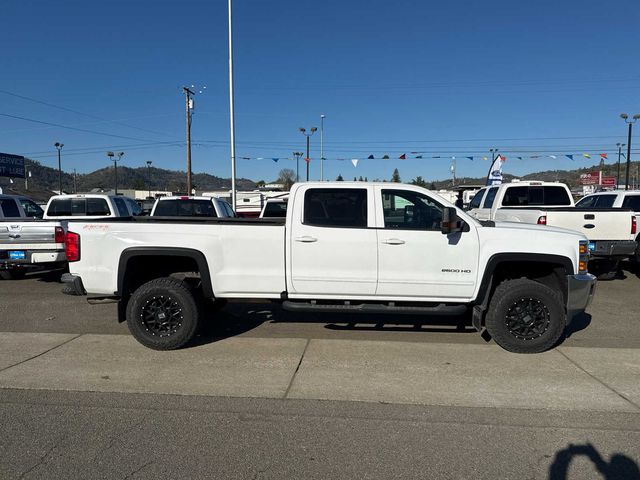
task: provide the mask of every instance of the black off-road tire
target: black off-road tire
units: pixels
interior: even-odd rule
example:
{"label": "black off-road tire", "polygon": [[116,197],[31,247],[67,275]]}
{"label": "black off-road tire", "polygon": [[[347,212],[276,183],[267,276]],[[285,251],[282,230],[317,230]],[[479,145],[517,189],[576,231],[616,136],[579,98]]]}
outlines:
{"label": "black off-road tire", "polygon": [[198,332],[200,324],[200,309],[197,301],[192,292],[183,281],[169,277],[153,279],[139,287],[132,295],[128,303],[126,312],[127,324],[132,335],[143,345],[155,350],[171,350],[181,348],[190,342]]}
{"label": "black off-road tire", "polygon": [[26,276],[26,271],[23,269],[10,269],[8,270],[0,270],[0,278],[4,280],[17,280],[22,279]]}
{"label": "black off-road tire", "polygon": [[556,345],[563,335],[566,327],[566,314],[562,294],[545,285],[529,279],[522,278],[513,280],[507,280],[498,285],[490,301],[485,324],[488,332],[499,346],[508,351],[516,353],[538,353],[548,350]]}

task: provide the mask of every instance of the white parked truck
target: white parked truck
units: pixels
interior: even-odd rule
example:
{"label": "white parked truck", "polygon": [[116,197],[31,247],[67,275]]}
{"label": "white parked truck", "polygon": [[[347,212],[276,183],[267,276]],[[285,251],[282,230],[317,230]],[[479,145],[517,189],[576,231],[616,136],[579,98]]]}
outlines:
{"label": "white parked truck", "polygon": [[589,247],[592,259],[604,259],[617,261],[635,253],[636,245],[637,223],[633,212],[606,208],[575,208],[572,196],[567,186],[561,183],[528,181],[524,182],[507,183],[483,188],[475,196],[470,205],[468,213],[480,221],[497,221],[529,223],[564,228],[583,233],[589,240]]}
{"label": "white parked truck", "polygon": [[166,197],[160,197],[155,201],[150,214],[152,216],[176,216],[199,217],[214,217],[223,218],[236,216],[232,208],[226,201],[219,198],[213,197],[179,196],[168,196]]}
{"label": "white parked truck", "polygon": [[500,223],[483,225],[434,194],[418,186],[386,183],[328,182],[294,184],[289,197],[286,219],[170,219],[143,217],[129,219],[70,222],[66,242],[70,273],[63,275],[64,293],[91,296],[97,301],[118,300],[120,320],[126,320],[132,334],[142,345],[161,350],[178,348],[191,341],[203,319],[201,305],[213,300],[234,299],[266,299],[281,303],[286,310],[321,312],[451,314],[471,313],[473,326],[492,336],[499,345],[512,352],[541,352],[554,346],[562,336],[569,318],[587,307],[595,290],[595,277],[587,272],[588,243],[583,234],[534,225]]}

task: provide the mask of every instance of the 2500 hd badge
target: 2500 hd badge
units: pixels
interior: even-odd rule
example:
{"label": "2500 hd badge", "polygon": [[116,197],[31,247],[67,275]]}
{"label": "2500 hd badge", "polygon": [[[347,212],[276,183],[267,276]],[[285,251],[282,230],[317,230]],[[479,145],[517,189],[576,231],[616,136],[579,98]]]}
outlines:
{"label": "2500 hd badge", "polygon": [[441,270],[444,273],[471,273],[471,270],[469,269],[457,269],[445,268]]}

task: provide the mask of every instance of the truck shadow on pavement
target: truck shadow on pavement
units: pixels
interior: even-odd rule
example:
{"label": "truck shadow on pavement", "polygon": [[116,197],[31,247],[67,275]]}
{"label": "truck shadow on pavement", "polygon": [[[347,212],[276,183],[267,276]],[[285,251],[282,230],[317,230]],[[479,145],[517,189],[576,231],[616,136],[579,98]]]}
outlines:
{"label": "truck shadow on pavement", "polygon": [[591,324],[592,316],[586,312],[582,312],[575,316],[567,325],[565,332],[565,338],[570,338],[573,334],[585,329]]}
{"label": "truck shadow on pavement", "polygon": [[557,452],[553,461],[549,468],[548,480],[565,480],[569,478],[569,470],[572,460],[577,457],[585,457],[591,461],[603,479],[608,480],[640,480],[640,470],[637,463],[631,458],[621,453],[614,453],[607,462],[591,443],[577,445],[569,444],[568,447]]}

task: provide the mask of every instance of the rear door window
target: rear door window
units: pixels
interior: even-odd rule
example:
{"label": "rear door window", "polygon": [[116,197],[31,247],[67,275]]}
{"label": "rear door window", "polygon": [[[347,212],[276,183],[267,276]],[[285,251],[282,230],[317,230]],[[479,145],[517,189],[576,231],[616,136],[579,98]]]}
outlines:
{"label": "rear door window", "polygon": [[494,202],[498,189],[498,187],[490,187],[488,191],[484,201],[483,208],[491,208]]}
{"label": "rear door window", "polygon": [[326,227],[361,228],[367,228],[367,189],[313,188],[306,191],[304,201],[304,218],[303,223],[307,225]]}
{"label": "rear door window", "polygon": [[10,198],[8,199],[4,199],[0,200],[0,207],[2,210],[4,218],[13,218],[22,217],[19,210],[17,204],[14,199]]}

